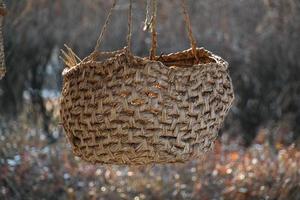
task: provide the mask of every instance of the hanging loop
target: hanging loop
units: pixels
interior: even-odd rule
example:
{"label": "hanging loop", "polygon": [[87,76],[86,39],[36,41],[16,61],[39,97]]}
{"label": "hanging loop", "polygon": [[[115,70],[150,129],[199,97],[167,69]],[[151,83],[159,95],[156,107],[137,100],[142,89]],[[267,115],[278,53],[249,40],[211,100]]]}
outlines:
{"label": "hanging loop", "polygon": [[[146,19],[145,23],[144,30],[150,28],[152,35],[151,41],[150,56],[149,56],[151,60],[154,60],[157,53],[157,32],[156,28],[157,24],[157,0],[151,0],[151,4],[152,10],[151,19],[149,19],[149,15],[150,5],[149,0],[147,0],[147,10]],[[197,49],[196,48],[197,44],[193,34],[190,18],[187,11],[186,2],[185,0],[181,0],[181,5],[183,17],[185,22],[188,33],[188,35],[193,53],[198,64],[199,60],[197,53]],[[114,0],[111,8],[110,9],[97,41],[95,48],[92,54],[95,54],[100,47],[101,42],[102,44],[103,37],[108,25],[113,11],[117,3],[117,0]],[[128,21],[128,22],[127,45],[130,52],[131,48],[132,28],[132,0],[129,0]]]}
{"label": "hanging loop", "polygon": [[[151,26],[152,37],[150,53],[150,58],[151,60],[155,59],[156,54],[157,50],[157,33],[156,29],[157,17],[157,0],[151,0],[152,6],[152,15],[150,24]],[[181,5],[183,17],[185,22],[191,47],[197,63],[199,63],[199,59],[197,53],[197,44],[193,34],[192,28],[186,5],[186,1],[185,0],[181,0]],[[149,26],[148,24],[149,22],[148,18],[148,14],[147,14],[146,18],[146,19],[144,30],[148,28]],[[149,13],[148,12],[149,6],[147,1],[147,3],[147,13]],[[148,22],[148,23],[146,25],[146,22]]]}
{"label": "hanging loop", "polygon": [[129,4],[128,15],[128,28],[127,41],[127,45],[130,52],[131,50],[131,46],[132,30],[132,0],[129,0]]}
{"label": "hanging loop", "polygon": [[192,31],[192,27],[191,25],[190,18],[187,11],[186,2],[185,0],[181,0],[181,6],[184,19],[187,29],[190,42],[193,54],[194,54],[195,58],[197,63],[199,63],[199,59],[198,57],[196,48],[197,44]]}
{"label": "hanging loop", "polygon": [[[109,25],[109,21],[111,17],[112,13],[116,6],[117,2],[117,0],[114,0],[111,8],[110,9],[105,21],[103,28],[102,26],[101,32],[97,40],[96,46],[95,46],[94,50],[91,55],[94,56],[92,55],[96,54],[99,49],[101,44],[108,25]],[[131,50],[131,46],[132,30],[132,0],[129,0],[128,18],[128,27],[127,40],[127,44],[129,51]]]}
{"label": "hanging loop", "polygon": [[7,13],[5,5],[3,1],[1,0],[0,1],[0,81],[3,78],[6,72],[5,63],[4,45],[3,36],[3,25],[4,17]]}
{"label": "hanging loop", "polygon": [[157,20],[156,22],[157,16],[157,0],[152,0],[152,10],[151,27],[152,37],[150,53],[150,60],[154,60],[156,55],[157,47],[157,35],[156,26]]}
{"label": "hanging loop", "polygon": [[143,31],[149,31],[149,30],[151,26],[151,19],[152,21],[150,14],[150,0],[146,0],[146,15],[144,23]]}
{"label": "hanging loop", "polygon": [[101,32],[97,40],[97,42],[93,52],[94,53],[99,49],[101,42],[102,44],[103,37],[109,23],[110,18],[115,7],[117,2],[117,0],[114,0],[113,3],[112,7],[110,9],[106,19],[103,27],[102,28]]}

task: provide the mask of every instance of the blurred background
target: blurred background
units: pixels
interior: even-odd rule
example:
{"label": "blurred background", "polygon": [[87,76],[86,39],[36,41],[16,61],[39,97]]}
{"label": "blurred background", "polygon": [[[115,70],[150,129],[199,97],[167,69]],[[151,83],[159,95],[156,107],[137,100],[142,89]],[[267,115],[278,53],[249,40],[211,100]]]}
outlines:
{"label": "blurred background", "polygon": [[[59,57],[64,44],[68,45],[82,58],[88,55],[93,49],[108,11],[112,4],[112,0],[6,0],[8,14],[5,18],[4,33],[7,73],[0,83],[0,199],[188,199],[300,199],[300,30],[300,0],[187,0],[194,33],[197,43],[228,61],[235,91],[236,99],[219,137],[214,151],[210,152],[201,159],[184,164],[176,165],[142,167],[138,168],[94,165],[90,165],[72,156],[59,120],[59,100],[62,83],[61,73],[64,67]],[[189,44],[179,0],[158,1],[158,54],[176,52],[189,48]],[[128,0],[119,0],[108,27],[101,49],[106,51],[117,50],[126,45]],[[146,11],[146,0],[133,0],[133,32],[132,49],[136,55],[147,56],[150,47],[151,35],[143,30]]]}

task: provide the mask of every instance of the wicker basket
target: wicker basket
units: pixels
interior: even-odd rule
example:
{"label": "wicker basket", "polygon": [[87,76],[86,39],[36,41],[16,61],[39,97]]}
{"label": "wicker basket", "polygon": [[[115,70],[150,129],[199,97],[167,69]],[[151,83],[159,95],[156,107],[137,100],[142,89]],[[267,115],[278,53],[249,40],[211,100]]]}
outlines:
{"label": "wicker basket", "polygon": [[232,85],[228,72],[228,63],[219,57],[202,48],[197,48],[196,53],[191,49],[177,53],[156,57],[152,59],[133,56],[127,47],[119,51],[108,53],[94,52],[92,56],[82,61],[70,68],[66,68],[63,73],[64,82],[62,91],[61,106],[61,115],[62,123],[75,155],[89,162],[95,163],[112,164],[141,165],[156,163],[169,163],[182,162],[198,157],[211,148],[224,119],[233,102],[234,97]]}

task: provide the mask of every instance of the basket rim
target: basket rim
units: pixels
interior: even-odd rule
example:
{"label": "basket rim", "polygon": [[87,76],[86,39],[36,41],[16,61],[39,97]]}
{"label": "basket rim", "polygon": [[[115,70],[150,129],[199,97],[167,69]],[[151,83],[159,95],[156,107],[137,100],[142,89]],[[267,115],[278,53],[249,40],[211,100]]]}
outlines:
{"label": "basket rim", "polygon": [[[103,65],[114,62],[117,57],[123,54],[135,59],[139,63],[149,63],[153,62],[156,63],[160,63],[161,67],[169,70],[171,67],[166,65],[165,63],[172,60],[175,62],[181,61],[174,58],[181,56],[187,56],[188,59],[194,59],[192,51],[192,48],[187,49],[185,50],[154,57],[156,59],[151,61],[149,57],[142,57],[133,55],[128,49],[127,46],[122,49],[108,52],[97,52],[88,56],[81,61],[77,63],[77,64],[70,68],[65,67],[61,75],[64,77],[71,76],[76,71],[80,68],[92,64]],[[225,65],[227,69],[229,63],[220,57],[221,56],[216,55],[202,47],[196,49],[197,53],[201,55],[199,57],[211,59],[212,62],[205,63],[201,63],[193,64],[188,67],[182,67],[176,69],[182,69],[191,68],[198,67],[196,68],[207,66],[213,64]],[[102,55],[109,55],[109,57],[103,60],[98,60],[94,58]]]}

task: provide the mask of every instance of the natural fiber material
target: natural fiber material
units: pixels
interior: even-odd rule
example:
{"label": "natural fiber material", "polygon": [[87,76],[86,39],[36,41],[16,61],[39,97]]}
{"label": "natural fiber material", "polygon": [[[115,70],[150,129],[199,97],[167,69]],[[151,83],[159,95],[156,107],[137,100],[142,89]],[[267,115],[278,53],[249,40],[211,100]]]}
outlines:
{"label": "natural fiber material", "polygon": [[151,27],[151,31],[152,35],[151,44],[150,55],[150,59],[153,60],[156,54],[157,50],[157,33],[156,28],[157,18],[156,20],[157,16],[157,0],[152,0],[152,10]]}
{"label": "natural fiber material", "polygon": [[6,14],[6,9],[4,4],[3,1],[0,1],[0,81],[4,76],[6,71],[5,68],[5,62],[4,47],[3,34],[2,36],[3,22],[4,17]]}
{"label": "natural fiber material", "polygon": [[[224,119],[233,102],[234,96],[231,81],[228,72],[228,64],[224,60],[204,49],[195,49],[199,60],[198,65],[191,49],[181,52],[157,57],[153,60],[133,56],[125,47],[123,50],[105,55],[110,57],[101,60],[103,54],[99,53],[76,64],[76,59],[68,62],[75,64],[65,69],[63,73],[64,81],[61,102],[61,115],[62,123],[75,155],[89,162],[95,163],[141,165],[153,163],[167,163],[182,162],[198,157],[211,148]],[[76,58],[69,52],[69,58]]]}
{"label": "natural fiber material", "polygon": [[[110,164],[142,165],[154,163],[169,163],[182,162],[198,157],[211,148],[224,119],[232,104],[234,98],[232,86],[228,71],[228,64],[224,60],[204,49],[197,49],[190,22],[184,0],[182,0],[183,15],[186,23],[192,48],[185,51],[167,55],[155,56],[157,47],[156,18],[157,4],[156,0],[152,0],[152,15],[150,24],[147,14],[146,26],[151,25],[152,39],[150,58],[143,58],[131,55],[130,47],[131,41],[132,1],[129,2],[127,48],[113,52],[99,52],[99,48],[110,17],[116,5],[116,0],[114,0],[96,44],[95,50],[89,56],[82,60],[66,45],[67,52],[63,52],[66,68],[63,73],[64,81],[61,102],[61,117],[63,126],[75,154],[88,162]],[[149,10],[149,2],[148,0],[147,13]]]}

